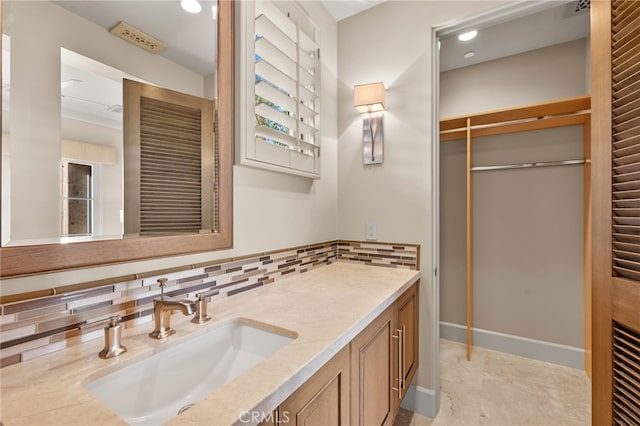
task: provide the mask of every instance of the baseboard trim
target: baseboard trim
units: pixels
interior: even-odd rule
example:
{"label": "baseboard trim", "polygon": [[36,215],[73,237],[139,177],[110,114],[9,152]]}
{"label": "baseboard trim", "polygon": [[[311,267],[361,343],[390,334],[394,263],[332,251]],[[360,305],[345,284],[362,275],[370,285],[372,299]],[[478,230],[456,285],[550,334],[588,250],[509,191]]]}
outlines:
{"label": "baseboard trim", "polygon": [[[580,369],[584,369],[584,350],[580,348],[511,335],[482,329],[474,328],[473,333],[473,341],[474,345],[488,349],[512,354],[520,356]],[[444,339],[450,340],[461,343],[466,343],[466,327],[461,325],[444,322],[440,322],[440,337]]]}
{"label": "baseboard trim", "polygon": [[415,412],[428,417],[434,418],[437,414],[436,392],[434,390],[415,385],[410,385],[401,404],[402,408]]}

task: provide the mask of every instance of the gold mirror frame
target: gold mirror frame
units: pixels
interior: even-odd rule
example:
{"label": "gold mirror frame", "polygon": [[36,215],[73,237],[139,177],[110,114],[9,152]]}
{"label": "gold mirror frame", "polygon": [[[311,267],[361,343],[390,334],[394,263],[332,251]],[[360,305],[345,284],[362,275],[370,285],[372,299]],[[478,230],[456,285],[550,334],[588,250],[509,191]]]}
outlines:
{"label": "gold mirror frame", "polygon": [[[94,267],[157,258],[190,254],[231,248],[233,244],[232,191],[232,172],[234,149],[234,11],[234,0],[218,0],[218,54],[217,79],[218,97],[217,101],[219,177],[219,228],[217,233],[210,234],[145,237],[127,239],[11,247],[0,247],[0,278],[7,278],[90,267]],[[1,24],[2,8],[0,2],[0,33],[2,28]]]}

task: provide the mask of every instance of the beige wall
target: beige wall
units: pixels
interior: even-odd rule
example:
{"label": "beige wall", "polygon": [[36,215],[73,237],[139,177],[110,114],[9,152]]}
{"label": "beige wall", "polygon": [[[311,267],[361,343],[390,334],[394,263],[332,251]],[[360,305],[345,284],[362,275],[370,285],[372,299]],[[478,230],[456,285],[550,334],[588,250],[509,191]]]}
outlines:
{"label": "beige wall", "polygon": [[587,64],[586,60],[587,50],[586,39],[581,39],[500,59],[442,73],[440,80],[440,116],[444,118],[469,113],[504,108],[531,103],[545,102],[549,100],[584,95],[587,85],[586,80]]}
{"label": "beige wall", "polygon": [[[582,166],[474,172],[474,327],[577,347],[583,346],[583,245]],[[502,59],[443,73],[441,77],[441,116],[445,117],[586,94],[586,41],[579,40]],[[465,301],[466,247],[465,214],[465,172],[466,150],[464,141],[452,141],[441,144],[441,291],[440,317],[442,321],[466,325]],[[474,165],[505,164],[582,158],[582,126],[481,138],[474,141]]]}
{"label": "beige wall", "polygon": [[[338,74],[339,78],[338,121],[339,152],[338,171],[339,239],[364,239],[365,222],[370,221],[377,225],[378,240],[419,243],[421,247],[420,366],[417,379],[418,386],[434,389],[435,352],[437,345],[433,331],[436,324],[437,295],[432,283],[432,218],[432,88],[432,27],[494,7],[500,2],[473,1],[467,2],[433,1],[389,1],[338,23]],[[353,85],[381,81],[386,87],[386,111],[384,117],[384,136],[385,152],[384,165],[362,166],[362,119],[353,106]]]}
{"label": "beige wall", "polygon": [[104,267],[9,280],[3,280],[1,288],[2,294],[9,294],[32,289],[68,284],[206,261],[240,255],[335,239],[337,234],[337,159],[336,155],[337,138],[336,134],[337,112],[335,107],[337,95],[337,25],[324,8],[318,2],[305,2],[304,6],[322,30],[321,46],[323,58],[322,79],[322,179],[314,181],[304,178],[242,167],[234,165],[234,248],[230,250]]}

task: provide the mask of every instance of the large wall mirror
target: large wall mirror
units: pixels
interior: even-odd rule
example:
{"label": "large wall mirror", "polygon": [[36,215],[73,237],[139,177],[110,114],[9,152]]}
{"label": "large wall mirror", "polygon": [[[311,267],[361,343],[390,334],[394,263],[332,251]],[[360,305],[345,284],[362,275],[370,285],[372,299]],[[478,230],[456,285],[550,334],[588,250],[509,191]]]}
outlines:
{"label": "large wall mirror", "polygon": [[0,269],[2,278],[230,248],[232,243],[233,83],[233,1],[198,1],[199,11],[185,11],[180,2],[164,0],[132,1],[65,0],[37,1],[3,0],[1,4],[2,22],[2,185]]}

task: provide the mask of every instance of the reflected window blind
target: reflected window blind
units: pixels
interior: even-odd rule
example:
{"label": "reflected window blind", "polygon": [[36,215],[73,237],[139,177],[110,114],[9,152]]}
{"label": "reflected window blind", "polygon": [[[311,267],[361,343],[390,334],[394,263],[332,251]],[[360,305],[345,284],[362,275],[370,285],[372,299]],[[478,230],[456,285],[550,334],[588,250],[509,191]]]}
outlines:
{"label": "reflected window blind", "polygon": [[[293,168],[300,168],[310,172],[315,172],[314,162],[305,162],[302,157],[319,158],[320,65],[319,31],[300,10],[291,3],[281,2],[260,1],[255,3],[255,130],[256,144],[268,144],[288,151],[290,158],[281,165]],[[282,156],[274,156],[267,160],[277,162],[277,158],[287,158]]]}
{"label": "reflected window blind", "polygon": [[640,30],[640,1],[612,1],[612,148],[613,174],[612,178],[613,220],[613,274],[640,282]]}
{"label": "reflected window blind", "polygon": [[201,115],[200,110],[173,104],[141,96],[140,109],[140,235],[147,235],[173,233],[197,233],[201,228],[202,221],[201,196]]}

